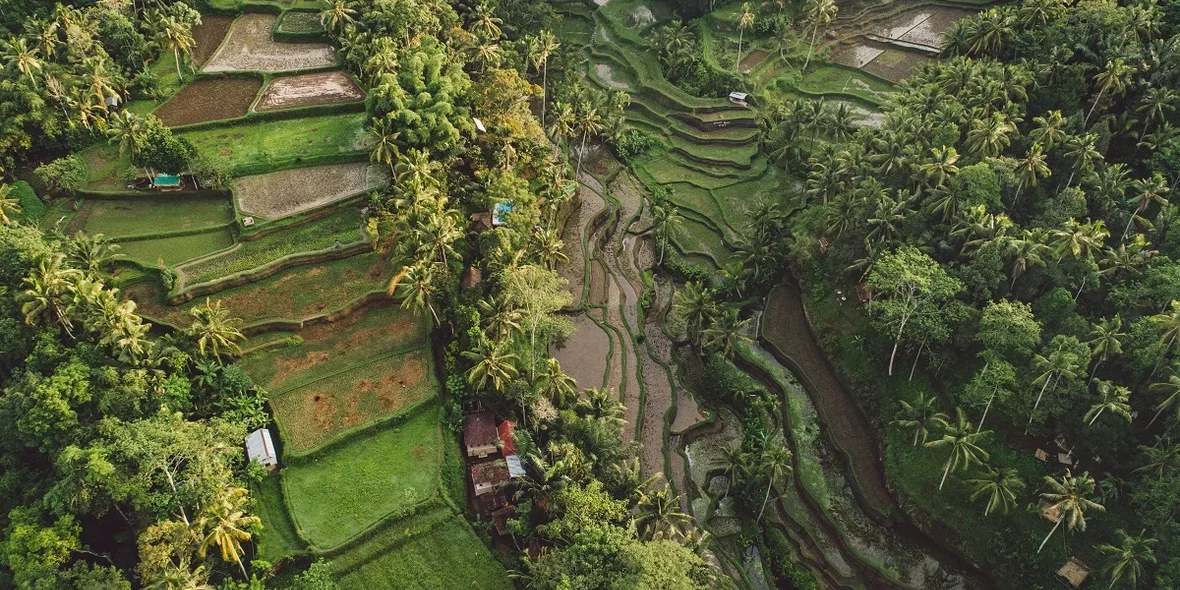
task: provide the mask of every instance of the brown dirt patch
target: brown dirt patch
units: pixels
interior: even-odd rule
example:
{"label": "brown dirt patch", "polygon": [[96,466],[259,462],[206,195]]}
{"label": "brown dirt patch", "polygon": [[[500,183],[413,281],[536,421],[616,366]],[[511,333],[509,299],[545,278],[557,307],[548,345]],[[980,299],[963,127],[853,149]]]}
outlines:
{"label": "brown dirt patch", "polygon": [[352,78],[343,72],[335,71],[274,78],[263,93],[255,108],[256,112],[308,106],[358,101],[365,97],[365,93]]}
{"label": "brown dirt patch", "polygon": [[193,63],[197,66],[201,66],[215,53],[228,32],[234,20],[232,16],[212,15],[202,16],[202,23],[192,28],[192,34],[195,44],[192,54]]}
{"label": "brown dirt patch", "polygon": [[277,16],[265,14],[247,14],[235,20],[219,50],[209,60],[204,69],[209,72],[244,71],[279,72],[300,70],[337,65],[333,47],[323,43],[276,43],[272,34]]}
{"label": "brown dirt patch", "polygon": [[747,72],[751,71],[765,61],[769,56],[768,52],[761,50],[754,50],[739,63],[739,70],[743,72]]}
{"label": "brown dirt patch", "polygon": [[238,178],[232,182],[233,191],[243,212],[273,219],[298,213],[385,186],[388,181],[387,168],[362,162],[287,170]]}
{"label": "brown dirt patch", "polygon": [[330,356],[327,352],[313,352],[303,357],[292,359],[282,359],[277,362],[277,371],[275,376],[270,383],[270,387],[277,389],[289,379],[292,373],[301,372],[321,364],[329,360]]}
{"label": "brown dirt patch", "polygon": [[559,361],[563,370],[574,379],[582,388],[599,387],[603,385],[606,372],[611,343],[610,338],[605,331],[584,314],[580,314],[574,320],[575,333],[560,347],[555,347],[551,354]]}
{"label": "brown dirt patch", "polygon": [[198,80],[187,86],[155,111],[156,116],[167,126],[177,126],[239,117],[247,113],[261,86],[261,81],[254,79],[231,79],[227,80]]}

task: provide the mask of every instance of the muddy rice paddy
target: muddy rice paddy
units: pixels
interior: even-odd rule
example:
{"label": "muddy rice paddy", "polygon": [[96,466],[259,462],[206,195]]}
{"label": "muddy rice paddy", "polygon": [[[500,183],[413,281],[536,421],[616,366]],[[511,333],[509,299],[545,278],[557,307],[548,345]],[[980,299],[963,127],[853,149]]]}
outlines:
{"label": "muddy rice paddy", "polygon": [[769,57],[769,53],[763,50],[754,50],[742,60],[739,65],[740,72],[749,72],[760,65]]}
{"label": "muddy rice paddy", "polygon": [[257,79],[241,79],[207,80],[196,81],[186,86],[172,98],[156,109],[155,114],[164,124],[170,127],[234,118],[245,115],[254,101],[261,86],[261,81]]}
{"label": "muddy rice paddy", "polygon": [[282,72],[332,66],[337,64],[333,48],[325,43],[276,43],[272,36],[277,16],[262,14],[247,14],[235,20],[220,48],[204,67],[205,72],[251,71],[268,72]]}
{"label": "muddy rice paddy", "polygon": [[241,210],[246,213],[268,218],[279,218],[315,208],[382,187],[388,182],[388,173],[384,167],[371,165],[365,162],[338,164],[296,169],[238,178],[232,182],[233,192]]}
{"label": "muddy rice paddy", "polygon": [[255,108],[257,112],[307,106],[351,102],[363,99],[366,94],[349,75],[339,71],[334,71],[281,77],[273,79],[264,91]]}
{"label": "muddy rice paddy", "polygon": [[202,23],[192,28],[192,34],[195,45],[192,51],[192,58],[194,65],[201,66],[215,53],[228,32],[234,20],[233,16],[207,15],[202,17]]}
{"label": "muddy rice paddy", "polygon": [[603,386],[607,368],[607,360],[611,353],[611,342],[607,333],[597,324],[583,313],[574,318],[575,332],[563,345],[552,350],[553,357],[557,359],[565,372],[576,380],[580,388],[595,388]]}

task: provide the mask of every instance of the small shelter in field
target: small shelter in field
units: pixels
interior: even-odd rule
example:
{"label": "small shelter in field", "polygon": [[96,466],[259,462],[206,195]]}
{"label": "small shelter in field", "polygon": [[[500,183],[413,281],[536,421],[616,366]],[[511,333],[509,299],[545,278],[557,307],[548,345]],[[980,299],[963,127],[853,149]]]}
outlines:
{"label": "small shelter in field", "polygon": [[161,191],[170,191],[181,190],[183,187],[183,181],[181,175],[156,174],[152,179],[152,188]]}
{"label": "small shelter in field", "polygon": [[730,102],[737,105],[744,106],[748,106],[748,94],[743,92],[731,92],[728,96]]}
{"label": "small shelter in field", "polygon": [[492,412],[484,411],[466,415],[463,419],[463,435],[467,456],[472,457],[484,458],[498,451],[500,441]]}
{"label": "small shelter in field", "polygon": [[245,442],[249,461],[254,462],[258,462],[269,469],[273,469],[278,466],[277,454],[268,428],[261,428],[252,432],[246,437]]}
{"label": "small shelter in field", "polygon": [[1058,571],[1058,575],[1065,579],[1074,588],[1080,587],[1085,581],[1091,573],[1090,567],[1084,562],[1075,557],[1071,557]]}

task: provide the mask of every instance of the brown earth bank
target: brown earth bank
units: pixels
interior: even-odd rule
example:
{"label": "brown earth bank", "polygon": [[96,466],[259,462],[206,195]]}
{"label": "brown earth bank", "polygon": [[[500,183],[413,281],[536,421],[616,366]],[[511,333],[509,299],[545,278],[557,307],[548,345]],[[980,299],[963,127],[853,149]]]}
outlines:
{"label": "brown earth bank", "polygon": [[185,87],[176,95],[155,110],[155,114],[166,126],[178,126],[239,117],[247,113],[261,86],[261,81],[256,79],[228,79],[226,80],[198,80]]}
{"label": "brown earth bank", "polygon": [[335,71],[274,78],[265,89],[255,108],[256,112],[300,107],[358,101],[365,97],[365,93],[349,75],[339,71]]}
{"label": "brown earth bank", "polygon": [[229,30],[234,20],[232,16],[212,15],[202,16],[202,23],[192,28],[192,34],[195,44],[192,53],[193,63],[197,66],[201,66],[214,54]]}

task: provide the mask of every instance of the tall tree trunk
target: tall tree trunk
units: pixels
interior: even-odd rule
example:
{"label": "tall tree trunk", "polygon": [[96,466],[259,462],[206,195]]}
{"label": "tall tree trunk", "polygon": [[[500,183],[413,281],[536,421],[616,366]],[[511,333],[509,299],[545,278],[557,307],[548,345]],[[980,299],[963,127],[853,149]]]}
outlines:
{"label": "tall tree trunk", "polygon": [[940,483],[939,490],[942,490],[952,465],[951,459],[948,459],[945,470],[944,469],[944,474]]}
{"label": "tall tree trunk", "polygon": [[1160,407],[1156,414],[1155,414],[1153,418],[1149,423],[1146,428],[1150,428],[1166,408],[1164,407]]}
{"label": "tall tree trunk", "polygon": [[818,22],[813,27],[813,33],[809,45],[809,50],[803,69],[804,74],[807,68],[814,49],[815,38],[817,34],[818,30]]}
{"label": "tall tree trunk", "polygon": [[541,120],[542,128],[544,129],[546,120],[547,106],[547,58],[543,62],[542,68],[543,78],[543,94],[542,115]]}
{"label": "tall tree trunk", "polygon": [[926,345],[924,340],[920,345],[919,349],[916,354],[909,375],[908,381],[912,382],[913,377],[924,346]]}
{"label": "tall tree trunk", "polygon": [[578,163],[576,171],[575,178],[576,179],[580,178],[580,172],[584,156],[585,145],[588,133],[587,131],[584,131],[578,156]]}
{"label": "tall tree trunk", "polygon": [[735,59],[735,72],[740,75],[741,73],[740,68],[740,64],[742,53],[742,45],[744,33],[744,28],[739,28],[739,44],[736,58]]}
{"label": "tall tree trunk", "polygon": [[1105,355],[1101,356],[1093,366],[1090,376],[1087,381],[1087,385],[1088,387],[1093,380],[1099,367],[1105,359]]}
{"label": "tall tree trunk", "polygon": [[1027,431],[1027,425],[1031,424],[1032,419],[1035,412],[1038,408],[1044,394],[1049,385],[1052,380],[1052,377],[1047,377],[1045,383],[1042,388],[1034,405],[1034,407],[1030,413],[1029,421],[1026,425],[1026,433]]}
{"label": "tall tree trunk", "polygon": [[768,483],[767,489],[761,509],[756,519],[756,523],[760,522],[760,520],[764,512],[773,483],[773,478]]}
{"label": "tall tree trunk", "polygon": [[993,390],[993,394],[989,397],[989,401],[985,407],[985,410],[979,424],[977,428],[977,432],[981,431],[985,420],[996,395],[998,392],[999,387],[998,386]]}
{"label": "tall tree trunk", "polygon": [[178,77],[181,83],[183,83],[183,77],[180,65],[179,53],[178,49],[174,47],[174,56]]}
{"label": "tall tree trunk", "polygon": [[1059,516],[1058,520],[1053,527],[1049,533],[1042,542],[1038,549],[1037,553],[1039,554],[1047,542],[1061,524],[1061,517]]}
{"label": "tall tree trunk", "polygon": [[896,337],[894,346],[891,354],[888,372],[889,377],[893,375],[893,368],[896,355],[904,329],[905,325],[908,321],[908,315],[901,323]]}
{"label": "tall tree trunk", "polygon": [[1093,424],[1105,409],[1105,407],[1104,407],[1098,411],[1088,424],[1088,426]]}
{"label": "tall tree trunk", "polygon": [[1104,86],[1100,91],[1091,107],[1083,121],[1083,128],[1088,124],[1088,120],[1093,113],[1097,106],[1100,102],[1104,94],[1106,87]]}
{"label": "tall tree trunk", "polygon": [[1124,231],[1120,239],[1120,244],[1125,243],[1125,239],[1129,232],[1129,230],[1135,219],[1138,213],[1138,211],[1133,212],[1125,227]]}

